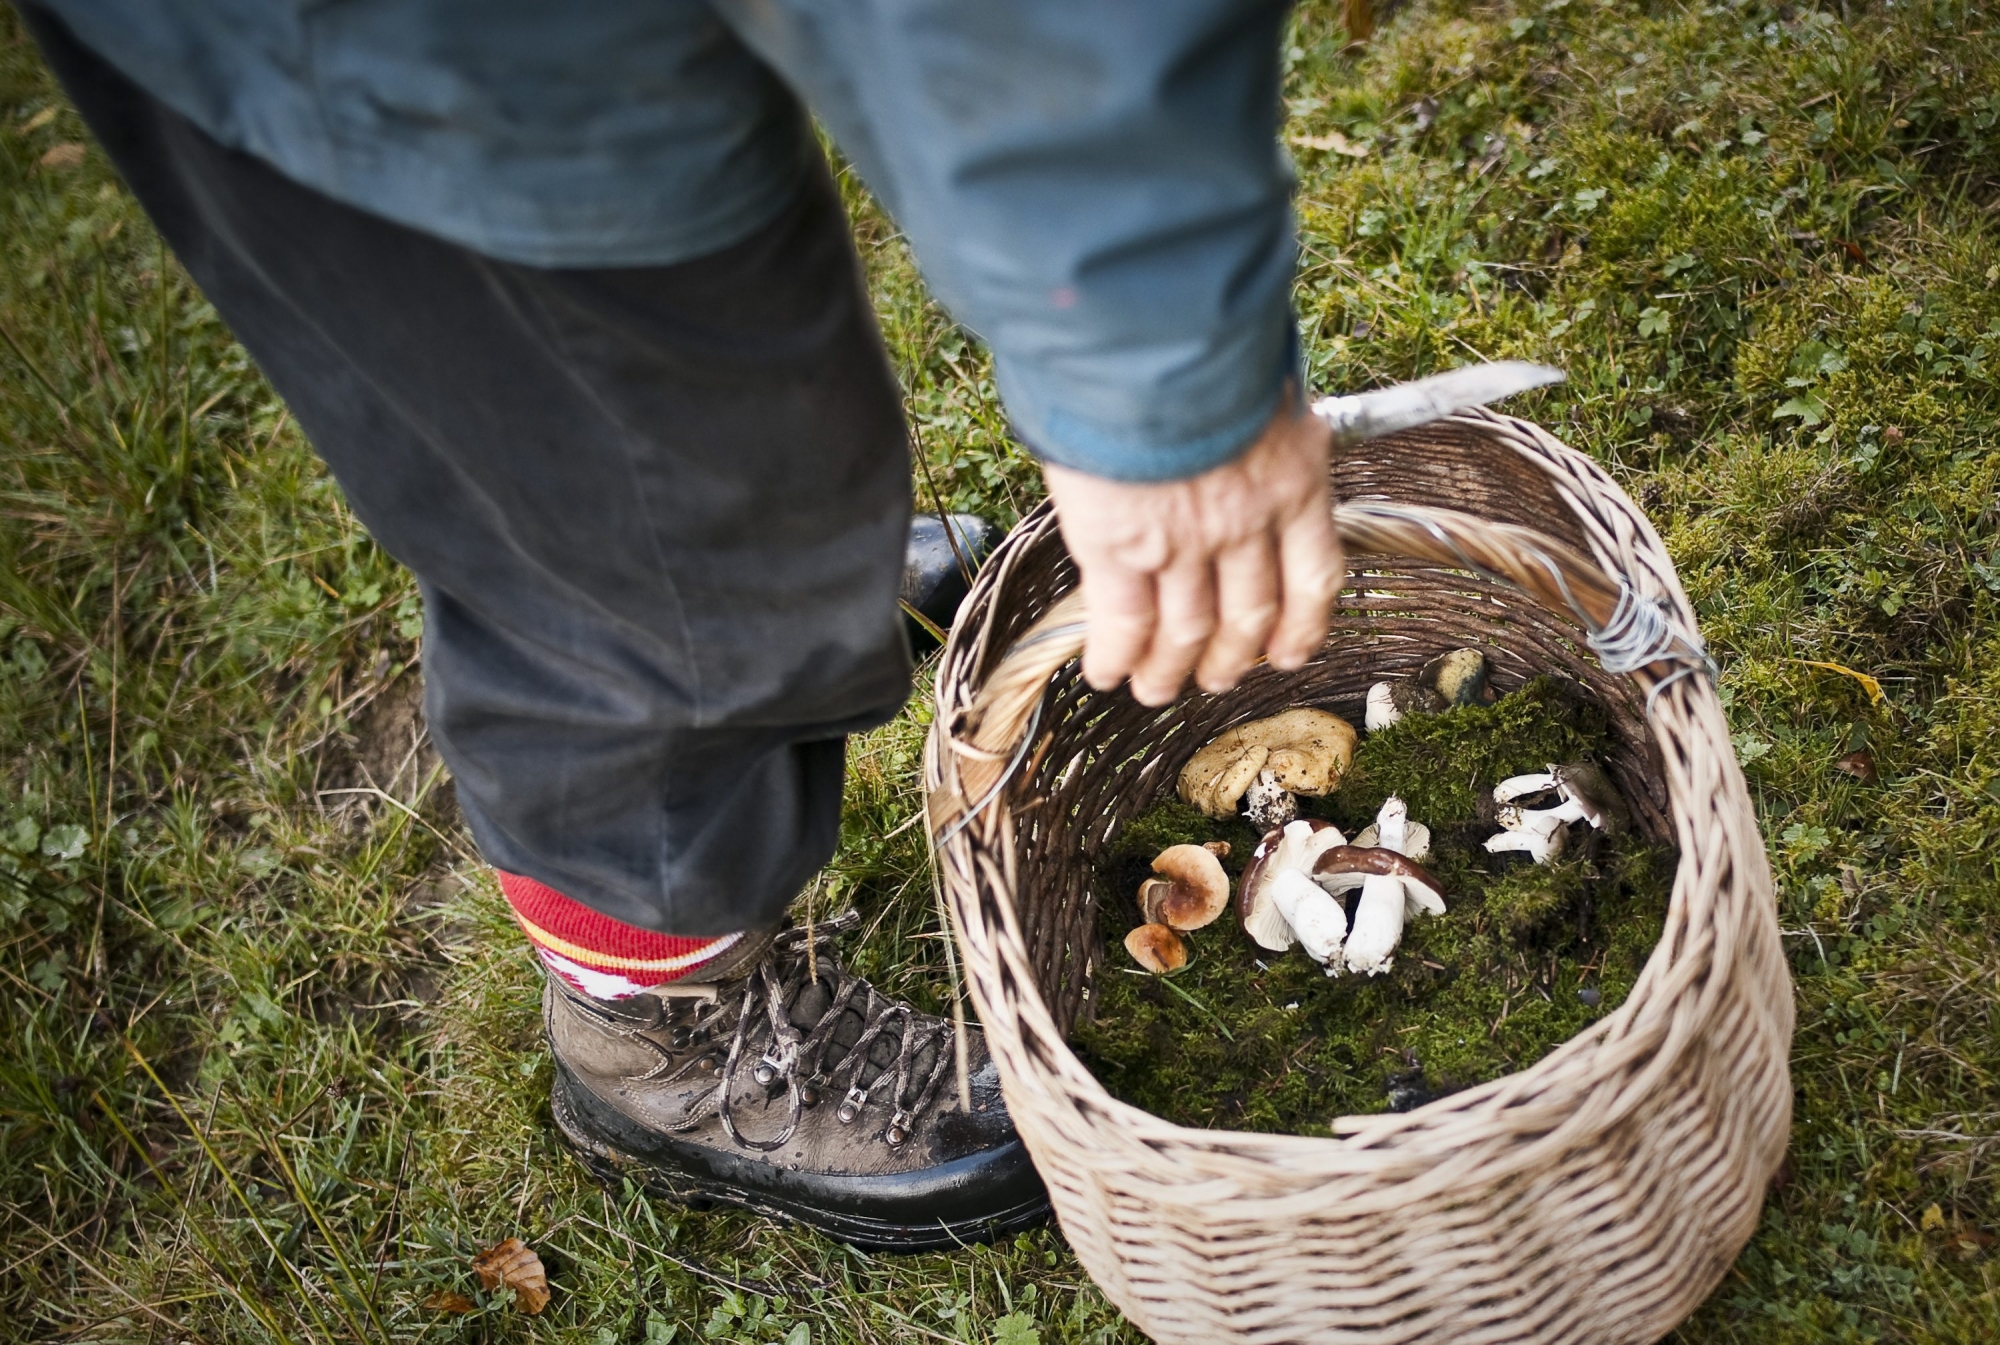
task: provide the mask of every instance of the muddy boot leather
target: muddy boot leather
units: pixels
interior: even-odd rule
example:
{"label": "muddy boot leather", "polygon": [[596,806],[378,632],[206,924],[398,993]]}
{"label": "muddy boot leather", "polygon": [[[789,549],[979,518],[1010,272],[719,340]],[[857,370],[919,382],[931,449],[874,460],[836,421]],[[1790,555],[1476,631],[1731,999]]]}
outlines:
{"label": "muddy boot leather", "polygon": [[591,1000],[550,977],[544,992],[545,1023],[556,1066],[552,1107],[560,1132],[603,1179],[637,1179],[659,1194],[685,1201],[718,1200],[809,1225],[858,1246],[916,1251],[998,1236],[1031,1225],[1047,1213],[1046,1194],[1004,1108],[995,1067],[976,1028],[967,1030],[971,1110],[962,1110],[956,1085],[953,1024],[890,1001],[843,968],[825,941],[843,922],[822,924],[813,980],[803,930],[784,931],[749,973],[731,981],[614,1001]]}

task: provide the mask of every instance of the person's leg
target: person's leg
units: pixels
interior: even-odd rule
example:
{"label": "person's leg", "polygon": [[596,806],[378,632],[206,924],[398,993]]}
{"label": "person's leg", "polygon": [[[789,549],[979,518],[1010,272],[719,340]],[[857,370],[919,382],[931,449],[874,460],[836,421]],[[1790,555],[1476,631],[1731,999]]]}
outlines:
{"label": "person's leg", "polygon": [[331,201],[208,139],[41,18],[34,25],[59,76],[177,254],[280,392],[373,533],[419,576],[426,602],[426,713],[482,852],[494,863],[629,925],[686,938],[769,928],[836,842],[844,733],[886,721],[904,699],[909,672],[895,599],[908,523],[908,467],[898,393],[879,343],[837,197],[824,174],[772,224],[725,252],[677,267],[559,272],[499,263]]}
{"label": "person's leg", "polygon": [[996,1071],[977,1031],[965,1034],[963,1088],[951,1090],[952,1024],[890,1000],[844,969],[827,940],[851,918],[776,933],[783,907],[837,839],[843,734],[891,716],[907,691],[907,657],[895,604],[907,519],[907,468],[896,390],[879,345],[837,199],[824,175],[776,221],[737,247],[684,266],[630,271],[544,271],[500,264],[329,201],[212,142],[29,9],[29,21],[56,71],[166,237],[327,457],[363,520],[418,574],[425,595],[427,712],[478,839],[546,967],[545,1026],[556,1064],[551,1113],[566,1141],[604,1177],[794,1218],[864,1246],[947,1247],[1042,1219],[1047,1198],[1001,1100]]}

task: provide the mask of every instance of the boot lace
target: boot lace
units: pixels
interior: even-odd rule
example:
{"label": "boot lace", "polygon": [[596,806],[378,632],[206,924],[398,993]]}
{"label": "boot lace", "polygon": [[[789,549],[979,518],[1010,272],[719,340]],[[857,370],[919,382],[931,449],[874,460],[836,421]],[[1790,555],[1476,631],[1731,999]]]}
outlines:
{"label": "boot lace", "polygon": [[[870,1105],[887,1105],[892,1112],[881,1138],[892,1147],[900,1147],[914,1134],[918,1119],[935,1103],[953,1059],[951,1022],[921,1020],[908,1005],[889,1001],[838,961],[828,946],[834,937],[859,925],[859,913],[850,911],[813,929],[791,928],[778,935],[770,952],[744,980],[740,995],[731,992],[712,1004],[697,1006],[690,1021],[670,1025],[663,1008],[652,1022],[629,1022],[628,1029],[669,1027],[669,1040],[675,1048],[730,1035],[729,1049],[712,1090],[692,1106],[674,1130],[690,1130],[714,1114],[733,1143],[757,1151],[773,1151],[792,1139],[806,1106],[839,1092],[836,1121],[852,1125]],[[766,1091],[782,1085],[786,1093],[786,1121],[775,1136],[759,1139],[743,1133],[733,1106],[740,1073],[755,1052],[749,1077]],[[648,1037],[642,1037],[661,1054],[661,1062],[636,1081],[680,1082],[713,1056],[706,1051],[686,1060]],[[829,1001],[809,1028],[794,1024],[790,1010],[813,983],[816,968],[819,984],[833,983]],[[898,1042],[894,1060],[863,1082],[875,1043],[893,1031]],[[837,1027],[851,1011],[863,1022],[859,1036],[833,1059]],[[918,1063],[926,1048],[933,1048],[930,1064],[919,1070]]]}

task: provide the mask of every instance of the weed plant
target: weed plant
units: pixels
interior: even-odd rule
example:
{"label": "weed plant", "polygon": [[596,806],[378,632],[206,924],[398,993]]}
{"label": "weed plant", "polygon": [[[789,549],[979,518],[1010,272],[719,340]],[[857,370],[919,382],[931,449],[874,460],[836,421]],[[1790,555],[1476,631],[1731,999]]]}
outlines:
{"label": "weed plant", "polygon": [[[408,577],[366,538],[276,400],[127,198],[9,18],[0,19],[0,1000],[0,1337],[113,1342],[659,1341],[1136,1341],[1051,1230],[949,1255],[878,1259],[740,1213],[684,1211],[590,1184],[549,1135],[533,968],[451,810],[449,784],[414,732],[420,610]],[[1350,390],[1478,359],[1517,355],[1562,365],[1571,381],[1512,405],[1599,457],[1656,519],[1702,617],[1774,866],[1799,1011],[1792,1157],[1744,1256],[1676,1340],[1768,1344],[2000,1340],[2000,995],[2000,34],[1991,7],[1960,0],[1686,3],[1429,0],[1401,9],[1364,53],[1347,56],[1337,4],[1309,0],[1286,50],[1286,132],[1299,166],[1300,318],[1313,382]],[[1012,519],[1039,498],[1032,461],[1008,437],[982,347],[932,307],[900,239],[847,179],[864,259],[920,447],[917,500]],[[892,992],[943,1004],[950,986],[917,814],[923,706],[855,744],[842,850],[812,902],[865,913],[857,961]],[[467,1256],[517,1234],[549,1261],[555,1301],[533,1320],[477,1289]],[[425,1306],[463,1292],[470,1315]]]}

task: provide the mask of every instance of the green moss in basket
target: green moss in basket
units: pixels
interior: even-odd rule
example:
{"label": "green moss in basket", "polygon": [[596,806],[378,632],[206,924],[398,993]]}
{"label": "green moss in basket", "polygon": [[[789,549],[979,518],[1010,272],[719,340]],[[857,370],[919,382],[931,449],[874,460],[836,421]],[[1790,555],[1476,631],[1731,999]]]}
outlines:
{"label": "green moss in basket", "polygon": [[1434,715],[1412,714],[1386,729],[1364,734],[1338,791],[1324,799],[1309,801],[1308,811],[1333,821],[1351,834],[1371,822],[1383,801],[1392,794],[1403,798],[1412,816],[1435,828],[1459,818],[1472,823],[1480,794],[1510,776],[1544,769],[1548,764],[1584,759],[1607,743],[1607,718],[1603,707],[1567,680],[1539,676],[1492,705],[1465,707]]}
{"label": "green moss in basket", "polygon": [[1569,855],[1549,866],[1484,852],[1478,800],[1501,778],[1600,753],[1607,744],[1603,711],[1561,683],[1543,678],[1492,705],[1409,719],[1364,738],[1340,792],[1311,804],[1353,835],[1394,792],[1434,831],[1431,867],[1444,884],[1448,914],[1410,920],[1390,974],[1329,978],[1299,950],[1276,956],[1253,946],[1229,916],[1188,937],[1192,959],[1184,971],[1166,979],[1141,973],[1122,952],[1122,938],[1139,919],[1132,896],[1158,850],[1181,842],[1231,841],[1225,867],[1237,878],[1256,840],[1247,822],[1214,823],[1173,798],[1146,811],[1123,829],[1098,867],[1106,958],[1095,983],[1090,1012],[1073,1034],[1078,1053],[1116,1096],[1180,1124],[1265,1132],[1327,1134],[1332,1117],[1407,1107],[1525,1067],[1621,1004],[1660,933],[1672,875],[1672,855],[1630,833],[1613,838],[1576,827]]}

